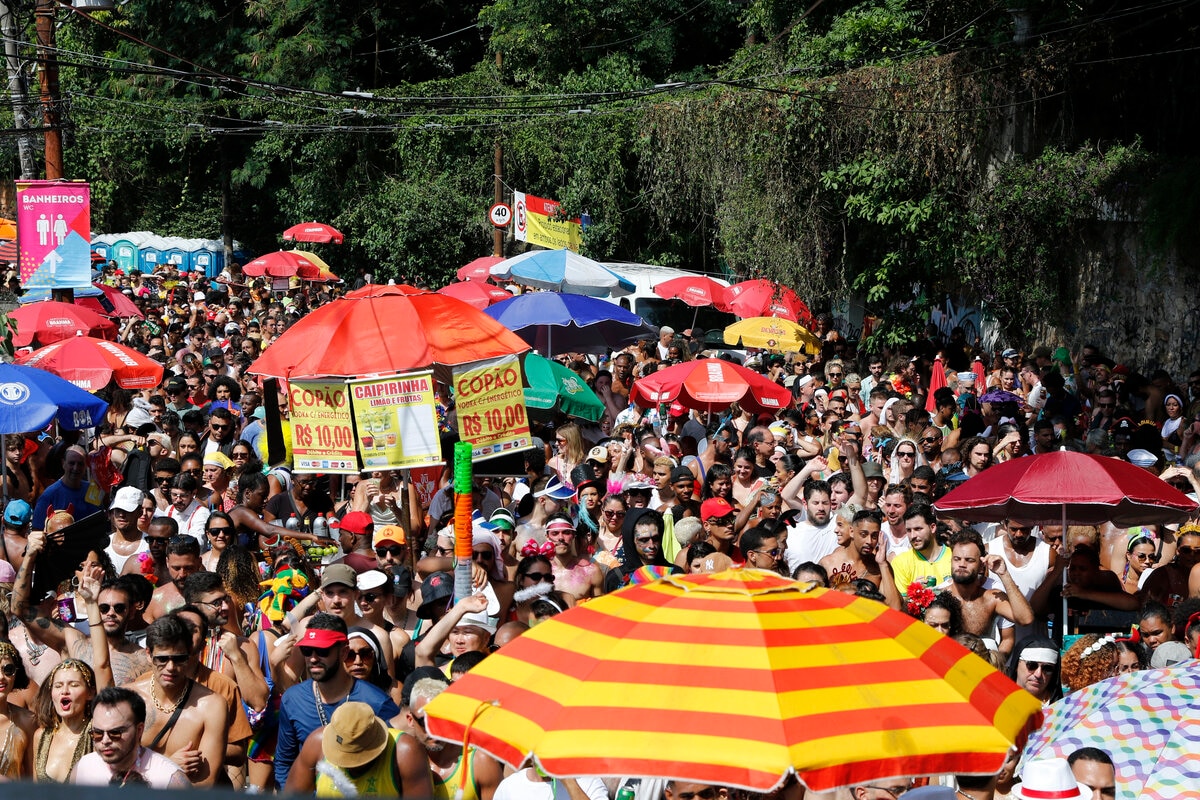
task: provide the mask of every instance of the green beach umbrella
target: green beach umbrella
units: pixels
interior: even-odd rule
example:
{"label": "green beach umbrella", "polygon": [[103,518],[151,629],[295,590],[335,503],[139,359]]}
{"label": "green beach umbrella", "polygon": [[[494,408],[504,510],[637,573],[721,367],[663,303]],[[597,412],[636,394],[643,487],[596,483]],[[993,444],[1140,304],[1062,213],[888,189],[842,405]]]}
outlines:
{"label": "green beach umbrella", "polygon": [[556,408],[565,414],[595,422],[601,418],[605,409],[604,404],[580,376],[556,361],[549,360],[534,353],[528,353],[525,358],[524,367],[529,387],[524,390],[526,405],[532,409],[548,410]]}

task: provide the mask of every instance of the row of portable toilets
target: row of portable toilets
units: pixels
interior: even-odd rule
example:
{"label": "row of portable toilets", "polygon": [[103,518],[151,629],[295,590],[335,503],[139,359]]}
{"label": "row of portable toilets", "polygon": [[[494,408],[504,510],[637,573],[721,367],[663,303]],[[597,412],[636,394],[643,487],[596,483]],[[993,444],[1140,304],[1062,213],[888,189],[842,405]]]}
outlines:
{"label": "row of portable toilets", "polygon": [[[91,250],[108,261],[115,261],[118,267],[124,271],[152,272],[160,265],[171,264],[183,272],[201,271],[209,278],[216,278],[225,267],[225,254],[222,239],[189,239],[159,236],[150,232],[131,232],[94,236],[91,242]],[[244,263],[249,257],[240,252],[241,244],[234,241],[234,257]]]}

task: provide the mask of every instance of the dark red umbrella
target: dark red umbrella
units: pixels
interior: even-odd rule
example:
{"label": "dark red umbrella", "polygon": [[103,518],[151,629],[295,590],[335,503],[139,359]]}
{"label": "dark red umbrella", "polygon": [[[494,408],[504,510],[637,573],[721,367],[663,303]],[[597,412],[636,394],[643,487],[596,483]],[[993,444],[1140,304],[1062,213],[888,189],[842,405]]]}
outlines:
{"label": "dark red umbrella", "polygon": [[1012,518],[1034,523],[1092,525],[1111,522],[1119,527],[1182,522],[1197,509],[1198,504],[1153,474],[1118,459],[1061,450],[1050,453],[1017,458],[987,469],[947,494],[934,505],[937,513],[974,522],[997,522]]}
{"label": "dark red umbrella", "polygon": [[681,276],[653,286],[653,292],[664,299],[677,299],[692,307],[714,306],[722,309],[726,298],[726,286],[706,276]]}
{"label": "dark red umbrella", "polygon": [[790,404],[792,396],[788,389],[772,382],[760,374],[723,359],[697,359],[659,370],[634,382],[630,392],[630,400],[639,406],[650,407],[658,404],[678,402],[685,407],[700,410],[723,410],[734,402],[757,413],[780,411]]}
{"label": "dark red umbrella", "polygon": [[0,243],[0,261],[15,263],[18,257],[18,249],[16,241],[14,240]]}
{"label": "dark red umbrella", "polygon": [[491,267],[504,261],[503,257],[488,256],[475,259],[459,269],[457,273],[458,281],[486,281],[490,276]]}
{"label": "dark red umbrella", "polygon": [[55,301],[39,301],[22,306],[8,315],[17,325],[17,331],[13,339],[14,346],[23,347],[35,344],[39,346],[74,337],[79,333],[110,340],[116,340],[117,328],[113,322],[91,310],[77,305]]}
{"label": "dark red umbrella", "polygon": [[742,318],[764,316],[785,318],[813,329],[815,321],[808,307],[793,290],[762,278],[742,282],[732,285],[725,290],[725,309]]}
{"label": "dark red umbrella", "polygon": [[449,284],[436,292],[448,296],[457,298],[480,310],[502,301],[512,299],[513,295],[502,288],[479,281],[463,281]]}
{"label": "dark red umbrella", "polygon": [[92,284],[103,293],[100,297],[77,297],[75,301],[77,305],[88,308],[103,316],[114,318],[128,318],[132,317],[144,319],[144,315],[131,298],[115,287],[102,284]]}
{"label": "dark red umbrella", "polygon": [[294,225],[283,232],[283,240],[288,241],[341,244],[344,240],[344,236],[341,232],[329,225],[314,221]]}

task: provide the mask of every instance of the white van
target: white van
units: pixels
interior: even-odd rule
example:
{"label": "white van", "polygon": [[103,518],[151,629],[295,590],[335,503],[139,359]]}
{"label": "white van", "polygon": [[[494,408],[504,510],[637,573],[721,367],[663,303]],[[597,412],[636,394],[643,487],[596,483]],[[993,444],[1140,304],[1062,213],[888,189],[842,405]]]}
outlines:
{"label": "white van", "polygon": [[[653,287],[671,279],[688,276],[703,277],[701,273],[653,265],[625,262],[604,262],[604,266],[633,283],[637,289],[630,295],[604,298],[634,312],[655,327],[668,325],[678,332],[698,326],[706,331],[720,331],[737,320],[734,315],[718,311],[711,306],[694,308],[679,300],[666,300],[653,292]],[[707,276],[727,287],[728,281],[714,275]]]}

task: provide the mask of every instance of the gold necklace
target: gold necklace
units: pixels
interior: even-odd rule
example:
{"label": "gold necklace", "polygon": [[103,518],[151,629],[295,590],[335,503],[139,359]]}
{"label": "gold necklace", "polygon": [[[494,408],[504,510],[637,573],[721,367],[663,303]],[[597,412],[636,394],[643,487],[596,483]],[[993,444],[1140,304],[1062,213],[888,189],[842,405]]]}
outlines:
{"label": "gold necklace", "polygon": [[156,683],[152,680],[149,694],[150,694],[153,703],[159,712],[169,715],[172,715],[178,708],[183,699],[183,695],[171,707],[166,708],[161,704],[155,694],[155,689]]}

